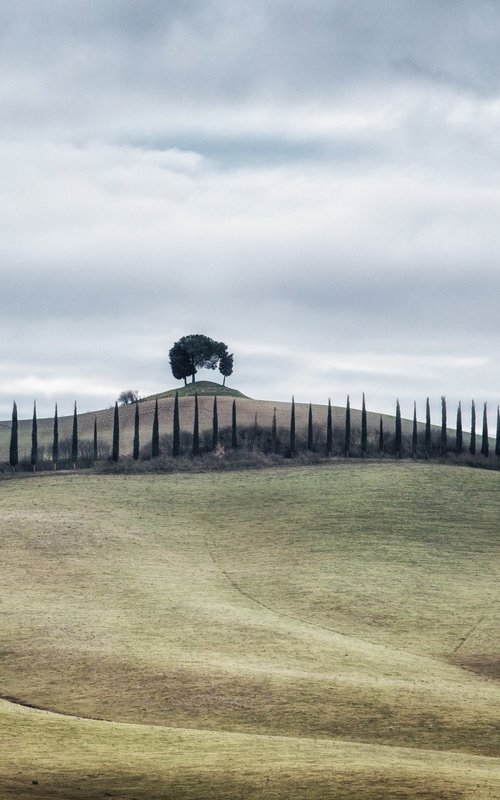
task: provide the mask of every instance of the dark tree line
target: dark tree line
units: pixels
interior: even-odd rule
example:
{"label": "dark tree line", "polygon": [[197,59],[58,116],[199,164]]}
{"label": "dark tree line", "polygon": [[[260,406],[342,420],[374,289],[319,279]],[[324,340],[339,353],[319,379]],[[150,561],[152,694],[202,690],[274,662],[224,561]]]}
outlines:
{"label": "dark tree line", "polygon": [[[217,397],[213,398],[210,439],[208,433],[201,433],[198,395],[193,397],[193,426],[191,432],[181,430],[179,400],[177,392],[174,399],[171,430],[160,435],[160,418],[158,398],[155,402],[149,447],[141,448],[140,427],[140,402],[135,400],[132,458],[136,461],[143,457],[157,459],[162,455],[176,458],[182,455],[196,457],[211,451],[223,455],[227,447],[233,451],[243,446],[268,453],[293,458],[300,453],[315,453],[321,456],[341,455],[347,458],[352,456],[385,455],[401,458],[406,455],[416,458],[420,456],[446,458],[450,452],[459,455],[464,452],[464,436],[462,426],[462,404],[458,403],[454,441],[447,427],[447,406],[445,396],[441,397],[441,421],[440,430],[432,426],[429,397],[425,404],[425,422],[421,429],[417,420],[417,406],[414,402],[411,426],[405,440],[399,400],[396,401],[393,428],[385,427],[383,417],[379,418],[378,432],[369,430],[365,395],[363,393],[359,427],[353,428],[350,398],[346,399],[344,417],[334,424],[332,406],[329,398],[325,416],[315,422],[312,403],[308,406],[306,434],[297,431],[295,401],[292,397],[288,429],[278,428],[275,407],[269,427],[259,425],[256,414],[253,427],[238,427],[236,399],[232,402],[230,427],[221,429]],[[13,403],[9,455],[9,463],[15,471],[19,463],[19,429],[17,405]],[[81,444],[79,440],[77,402],[74,405],[71,437],[69,441],[69,456],[73,469],[77,467],[81,458]],[[120,408],[116,401],[113,413],[112,444],[110,457],[113,462],[120,460]],[[32,415],[30,466],[35,471],[39,462],[37,405],[35,401]],[[52,446],[52,461],[55,470],[61,460],[58,407],[56,403],[54,412]],[[483,408],[480,454],[485,460],[490,456],[487,407],[485,402]],[[468,453],[474,457],[476,451],[476,406],[472,400]],[[87,461],[97,461],[99,457],[97,418],[94,419],[92,448],[87,450]],[[500,408],[497,407],[496,421],[495,456],[500,459]]]}

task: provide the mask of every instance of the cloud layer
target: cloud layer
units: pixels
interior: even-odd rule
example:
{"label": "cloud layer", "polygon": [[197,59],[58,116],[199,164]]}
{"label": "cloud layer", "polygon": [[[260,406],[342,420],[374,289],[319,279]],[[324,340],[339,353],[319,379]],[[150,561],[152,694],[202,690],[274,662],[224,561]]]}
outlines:
{"label": "cloud layer", "polygon": [[75,396],[83,410],[110,404],[124,387],[150,393],[172,385],[166,356],[173,340],[188,332],[202,332],[225,341],[235,353],[234,385],[253,397],[322,401],[367,393],[372,410],[391,411],[399,395],[406,414],[427,396],[487,400],[493,410],[500,397],[498,299],[500,287],[499,157],[495,134],[500,120],[500,10],[497,3],[417,0],[342,0],[227,2],[74,2],[26,0],[21,4],[0,3],[3,22],[0,38],[0,219],[1,231],[0,416],[7,417],[15,396],[26,415],[36,395],[42,413],[50,413],[55,399],[69,410]]}

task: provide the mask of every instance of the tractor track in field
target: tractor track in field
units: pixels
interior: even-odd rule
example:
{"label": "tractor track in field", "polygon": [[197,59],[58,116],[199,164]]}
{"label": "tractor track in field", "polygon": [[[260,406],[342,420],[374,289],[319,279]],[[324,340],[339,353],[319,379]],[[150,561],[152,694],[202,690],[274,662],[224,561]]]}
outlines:
{"label": "tractor track in field", "polygon": [[479,619],[467,632],[460,640],[456,647],[454,648],[453,653],[457,653],[467,641],[475,632],[479,627],[485,619],[485,615],[482,615]]}
{"label": "tractor track in field", "polygon": [[[346,640],[362,643],[383,651],[397,653],[403,656],[416,658],[442,665],[446,664],[472,674],[488,678],[477,671],[463,664],[459,664],[451,660],[441,659],[429,654],[423,654],[398,648],[358,636],[354,637],[344,632],[290,613],[280,611],[266,604],[243,589],[238,584],[220,564],[216,556],[214,543],[206,540],[205,545],[210,558],[215,567],[229,585],[238,593],[262,609],[282,619],[298,622],[307,627],[322,630],[340,637]],[[451,651],[451,655],[455,655],[473,634],[486,618],[484,614],[467,632],[460,640],[457,646]]]}
{"label": "tractor track in field", "polygon": [[411,657],[433,662],[442,665],[446,662],[430,655],[415,653],[358,636],[354,637],[346,633],[316,622],[311,621],[290,613],[280,611],[266,604],[252,595],[248,592],[240,587],[237,583],[219,563],[214,553],[214,544],[205,541],[207,551],[212,562],[216,568],[230,586],[242,596],[249,600],[254,604],[279,618],[298,622],[307,627],[322,630],[340,637],[348,641],[354,641],[368,645],[382,651],[397,653],[407,657]]}

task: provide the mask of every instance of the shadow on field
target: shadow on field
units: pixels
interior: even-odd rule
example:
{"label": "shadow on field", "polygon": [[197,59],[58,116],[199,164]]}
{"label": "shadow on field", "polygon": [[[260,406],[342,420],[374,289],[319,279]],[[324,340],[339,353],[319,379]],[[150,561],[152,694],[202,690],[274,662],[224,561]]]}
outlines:
{"label": "shadow on field", "polygon": [[484,677],[496,680],[500,680],[500,657],[498,653],[488,654],[469,654],[465,655],[458,652],[455,657],[449,661],[456,665],[480,675]]}
{"label": "shadow on field", "polygon": [[293,798],[303,798],[309,800],[403,800],[407,798],[422,800],[461,800],[463,793],[451,787],[428,780],[423,781],[394,778],[389,782],[386,777],[366,772],[356,774],[341,772],[332,774],[312,765],[311,772],[295,774],[279,769],[269,773],[257,771],[244,777],[215,769],[211,776],[194,771],[187,771],[171,779],[156,775],[118,774],[74,774],[66,772],[60,775],[31,777],[20,776],[7,785],[7,796],[13,800],[25,800],[30,797],[39,800],[68,800],[75,798],[82,800],[102,800],[109,797],[118,800],[225,800],[241,800],[249,798],[271,800],[289,800]]}

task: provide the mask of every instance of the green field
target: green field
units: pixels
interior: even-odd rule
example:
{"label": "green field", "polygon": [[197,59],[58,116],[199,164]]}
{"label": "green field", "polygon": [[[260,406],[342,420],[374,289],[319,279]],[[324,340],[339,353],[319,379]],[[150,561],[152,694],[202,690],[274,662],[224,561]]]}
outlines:
{"label": "green field", "polygon": [[500,796],[499,582],[500,574],[500,474],[445,465],[361,463],[229,473],[154,475],[48,475],[0,482],[0,622],[0,798],[114,798],[149,800],[164,798],[338,798],[344,800],[459,800],[497,800]]}

